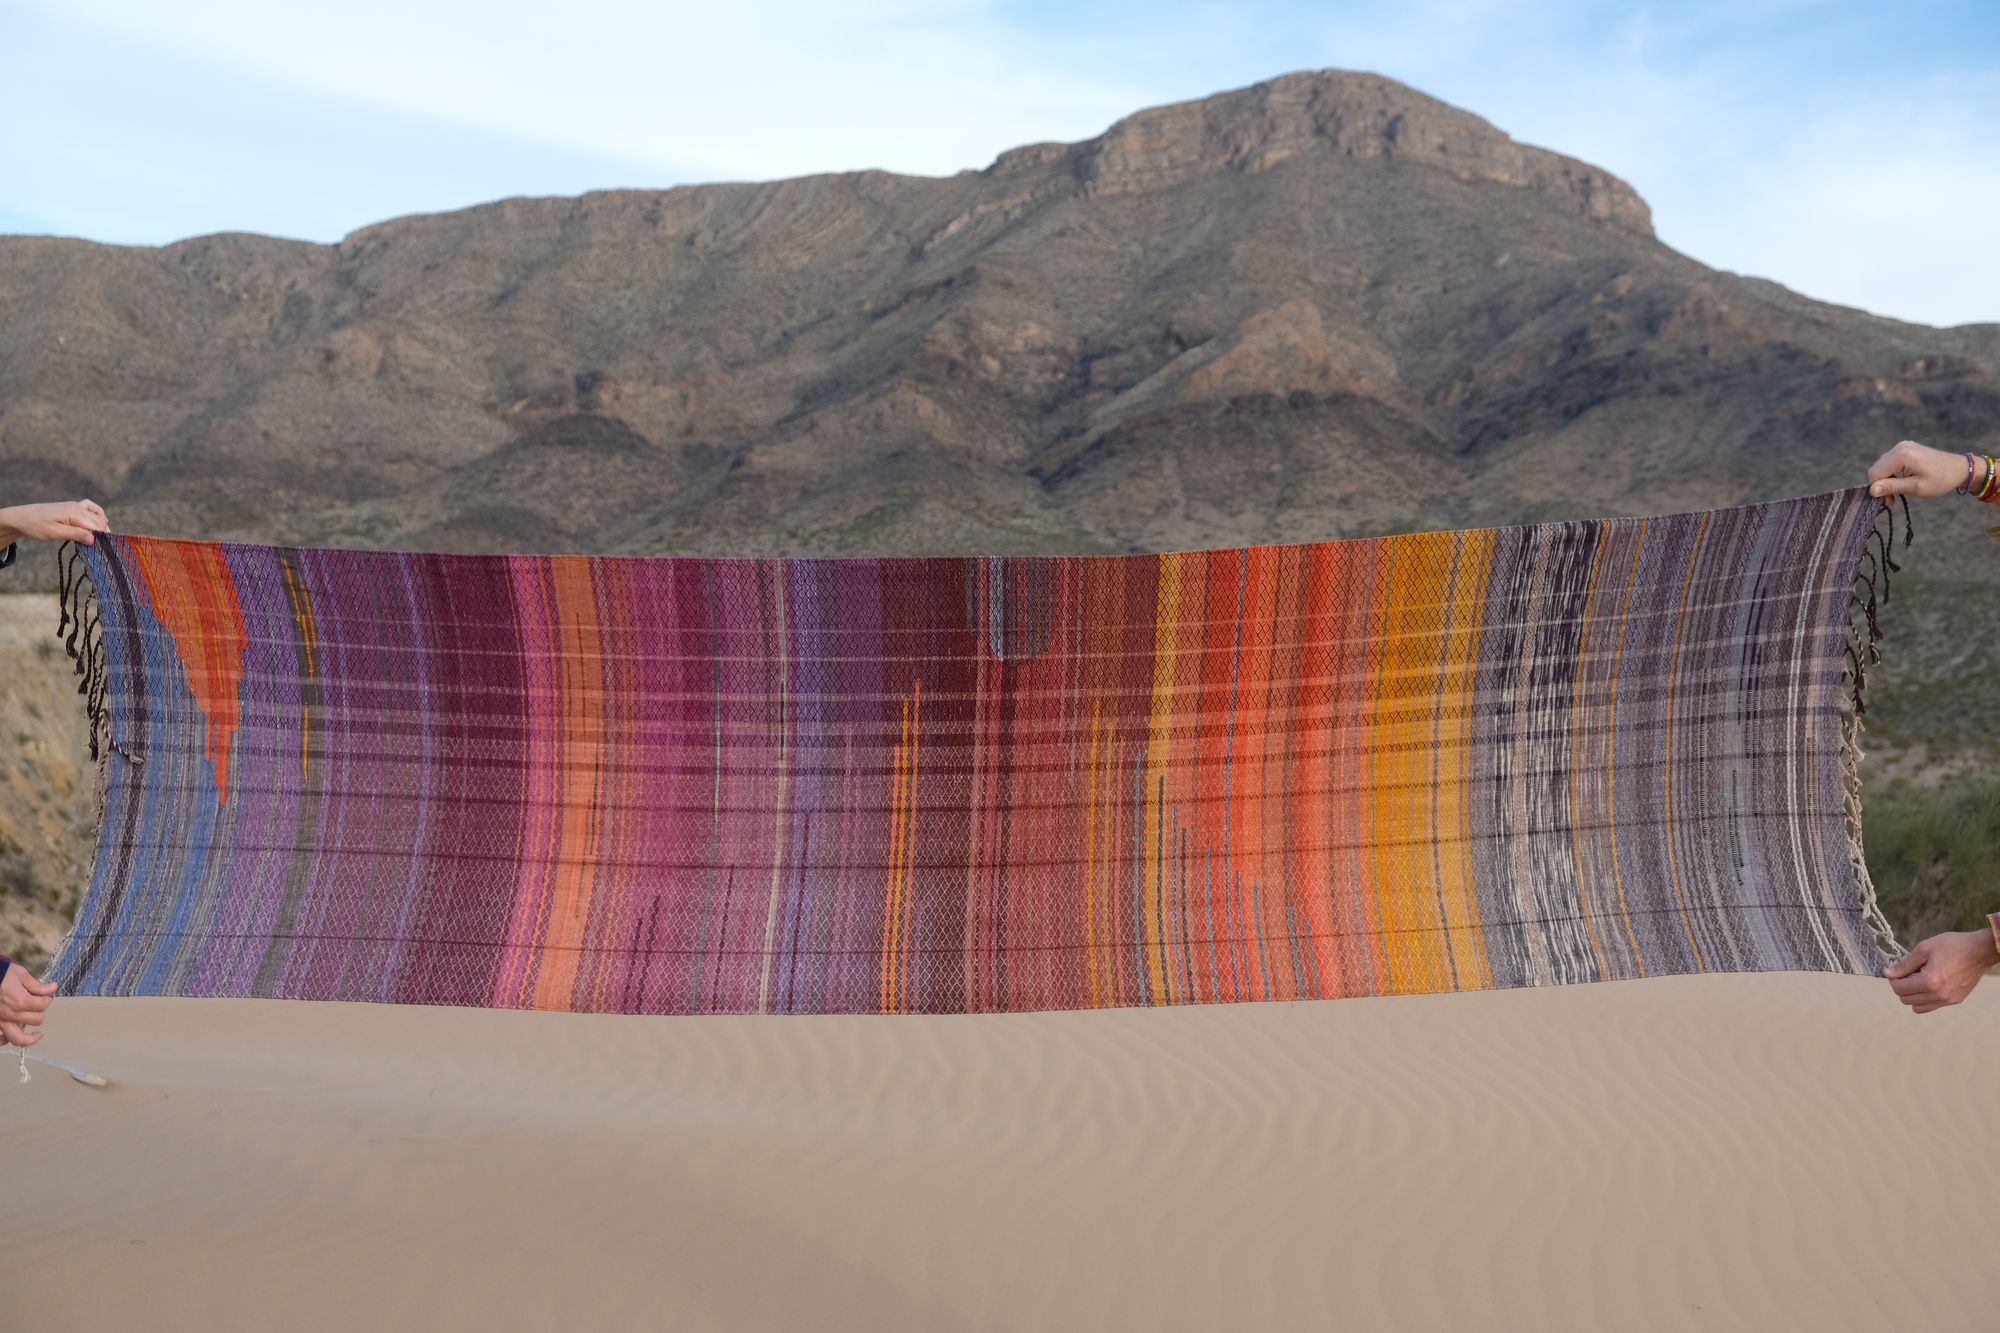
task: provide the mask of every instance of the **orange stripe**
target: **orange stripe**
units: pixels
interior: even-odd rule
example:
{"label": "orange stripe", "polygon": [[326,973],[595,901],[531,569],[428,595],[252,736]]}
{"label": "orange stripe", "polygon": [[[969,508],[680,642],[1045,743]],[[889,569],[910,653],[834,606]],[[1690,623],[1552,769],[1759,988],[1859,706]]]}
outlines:
{"label": "orange stripe", "polygon": [[1156,997],[1164,995],[1165,973],[1164,940],[1153,924],[1160,919],[1160,865],[1154,851],[1160,844],[1160,828],[1164,815],[1158,795],[1158,776],[1164,772],[1168,761],[1168,730],[1173,720],[1173,636],[1181,560],[1176,554],[1164,553],[1156,557],[1155,597],[1147,746],[1141,847],[1135,849],[1145,891],[1139,937],[1144,947],[1149,993]]}
{"label": "orange stripe", "polygon": [[[1193,813],[1195,843],[1211,851],[1207,889],[1212,899],[1203,923],[1212,915],[1217,939],[1208,985],[1210,999],[1234,998],[1238,993],[1233,950],[1222,943],[1233,934],[1229,921],[1217,909],[1228,900],[1222,888],[1227,884],[1228,862],[1220,855],[1228,843],[1221,793],[1225,779],[1225,757],[1231,754],[1228,725],[1237,596],[1236,552],[1203,554],[1197,567],[1202,571],[1202,598],[1197,617],[1207,627],[1199,644],[1202,731],[1194,743],[1195,760],[1211,795]],[[1231,781],[1232,794],[1241,786]]]}
{"label": "orange stripe", "polygon": [[215,770],[218,806],[227,796],[229,747],[241,721],[239,692],[247,635],[231,574],[220,548],[208,543],[161,540],[131,543],[133,561],[157,619],[171,637],[195,701],[205,720],[205,753]]}
{"label": "orange stripe", "polygon": [[[1282,903],[1276,904],[1266,857],[1268,815],[1274,804],[1265,776],[1268,753],[1272,680],[1272,640],[1277,628],[1275,610],[1277,551],[1270,546],[1251,547],[1248,565],[1242,671],[1237,710],[1238,770],[1244,777],[1237,789],[1253,799],[1234,803],[1240,834],[1235,845],[1243,870],[1238,904],[1246,943],[1246,967],[1253,982],[1249,994],[1260,999],[1264,993],[1267,940],[1282,935]],[[1269,922],[1275,913],[1279,923],[1275,929]],[[1271,971],[1277,971],[1277,960],[1271,959]]]}
{"label": "orange stripe", "polygon": [[604,771],[604,661],[589,558],[579,556],[548,557],[561,664],[557,779],[557,854],[536,983],[534,1008],[569,1010],[586,930],[591,886],[600,841],[597,814]]}
{"label": "orange stripe", "polygon": [[1333,668],[1332,573],[1326,566],[1332,547],[1317,545],[1298,549],[1300,594],[1294,626],[1299,643],[1292,653],[1291,678],[1297,682],[1287,739],[1292,746],[1289,818],[1297,851],[1293,870],[1303,891],[1297,897],[1301,952],[1308,965],[1311,994],[1326,994],[1330,977],[1337,985],[1339,971],[1330,891],[1334,878],[1325,813],[1330,798],[1331,686],[1328,677]]}

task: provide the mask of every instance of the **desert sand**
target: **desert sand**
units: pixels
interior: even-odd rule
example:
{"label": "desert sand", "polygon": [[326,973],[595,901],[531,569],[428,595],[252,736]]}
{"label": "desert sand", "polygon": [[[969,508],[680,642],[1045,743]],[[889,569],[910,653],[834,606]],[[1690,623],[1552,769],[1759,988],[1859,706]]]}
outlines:
{"label": "desert sand", "polygon": [[2000,1327],[1993,1266],[2000,1249],[2000,984],[1990,981],[1963,1006],[1918,1017],[1868,977],[1771,974],[1683,977],[1477,994],[1023,1015],[646,1018],[266,1001],[74,998],[58,1001],[39,1052],[108,1077],[96,1090],[44,1065],[0,1063],[6,1237],[0,1327],[25,1330],[688,1329],[1879,1329],[1912,1321],[1955,1328]]}

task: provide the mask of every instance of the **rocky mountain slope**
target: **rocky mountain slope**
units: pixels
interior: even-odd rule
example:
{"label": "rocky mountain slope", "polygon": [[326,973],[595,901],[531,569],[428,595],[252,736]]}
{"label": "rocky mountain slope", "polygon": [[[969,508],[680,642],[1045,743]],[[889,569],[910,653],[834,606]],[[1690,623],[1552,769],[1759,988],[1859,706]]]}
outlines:
{"label": "rocky mountain slope", "polygon": [[24,494],[91,493],[135,531],[423,548],[807,553],[1161,548],[1700,506],[1840,485],[1896,437],[1966,445],[2000,434],[2000,323],[1937,330],[1814,301],[1766,281],[1710,270],[1655,239],[1644,200],[1606,171],[1516,142],[1478,117],[1376,75],[1321,71],[1135,115],[1084,144],[1035,144],[945,179],[872,173],[515,200],[375,224],[331,246],[228,233],[152,249],[0,236],[0,467]]}

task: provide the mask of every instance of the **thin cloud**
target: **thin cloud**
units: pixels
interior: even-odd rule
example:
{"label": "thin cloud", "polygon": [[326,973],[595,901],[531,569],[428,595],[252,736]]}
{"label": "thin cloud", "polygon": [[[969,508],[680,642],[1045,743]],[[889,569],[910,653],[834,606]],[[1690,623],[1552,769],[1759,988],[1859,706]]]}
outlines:
{"label": "thin cloud", "polygon": [[706,179],[758,179],[871,167],[933,175],[981,165],[1008,146],[1056,132],[1082,138],[1144,103],[1148,87],[1106,76],[1081,84],[1038,61],[1033,37],[993,20],[990,6],[947,0],[856,0],[836,6],[813,0],[772,0],[756,5],[642,5],[623,0],[572,0],[561,8],[518,0],[347,0],[335,25],[320,11],[241,0],[214,0],[168,8],[127,0],[30,0],[71,23],[123,35],[311,90],[539,144],[584,149],[603,157],[676,164]]}

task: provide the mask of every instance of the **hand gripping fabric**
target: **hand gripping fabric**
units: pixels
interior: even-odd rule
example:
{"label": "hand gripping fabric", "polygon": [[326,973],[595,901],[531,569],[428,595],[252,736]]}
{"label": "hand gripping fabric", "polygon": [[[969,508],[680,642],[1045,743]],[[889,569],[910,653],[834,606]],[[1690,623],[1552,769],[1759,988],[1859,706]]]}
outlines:
{"label": "hand gripping fabric", "polygon": [[1673,515],[1129,556],[809,559],[449,555],[267,546],[108,534],[63,553],[63,631],[90,708],[102,825],[89,890],[52,973],[67,994],[267,997],[653,1013],[1009,1011],[1440,992],[1716,971],[1809,970],[1873,975],[1898,953],[1861,859],[1857,741],[1896,541],[1897,513],[1861,489]]}

